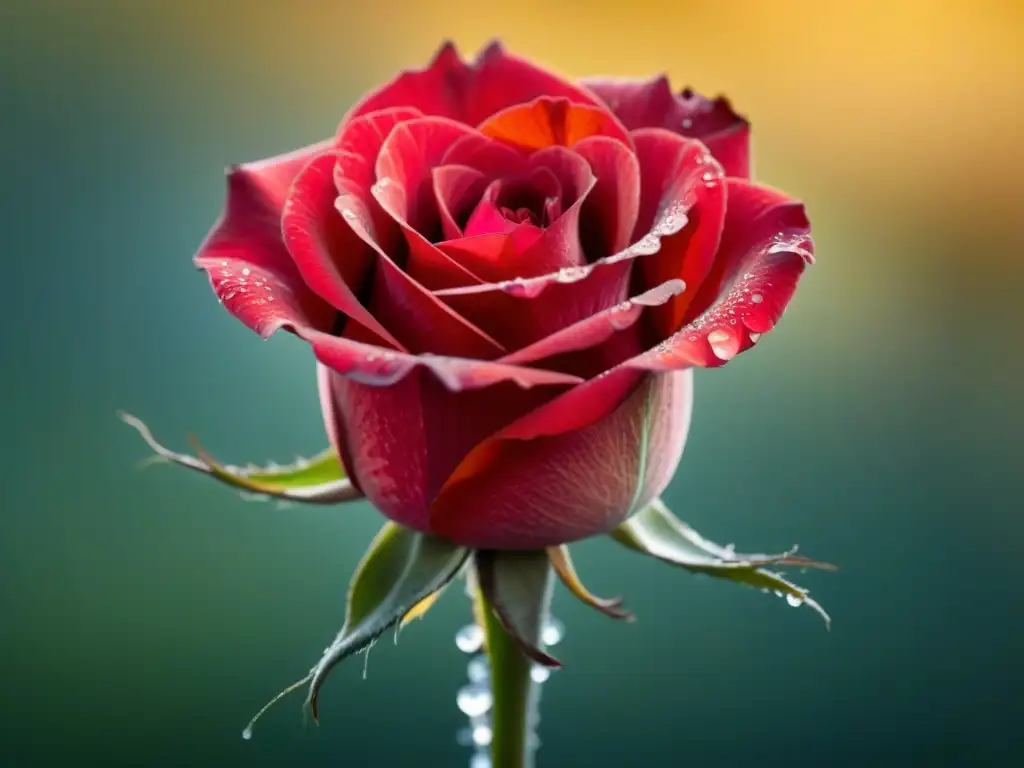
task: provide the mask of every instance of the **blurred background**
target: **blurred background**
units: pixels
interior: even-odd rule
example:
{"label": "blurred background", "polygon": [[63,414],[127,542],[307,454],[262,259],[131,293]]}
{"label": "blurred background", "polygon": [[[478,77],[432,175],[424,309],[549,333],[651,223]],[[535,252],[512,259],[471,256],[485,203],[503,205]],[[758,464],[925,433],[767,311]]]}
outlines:
{"label": "blurred background", "polygon": [[454,693],[467,678],[453,635],[469,616],[465,599],[453,589],[430,615],[372,653],[365,682],[360,658],[341,667],[324,691],[322,727],[303,727],[299,694],[268,714],[247,743],[240,729],[267,698],[306,670],[341,624],[346,580],[381,520],[367,505],[313,510],[252,503],[202,477],[165,467],[137,471],[148,450],[113,414],[122,407],[147,419],[158,436],[180,449],[192,430],[224,461],[285,460],[323,447],[310,351],[292,337],[262,342],[222,310],[189,259],[221,208],[226,164],[272,155],[326,137],[356,97],[406,67],[423,65],[446,37],[470,55],[491,38],[566,75],[670,73],[675,87],[725,94],[752,120],[757,177],[808,201],[819,255],[778,330],[724,369],[698,372],[694,428],[668,504],[707,537],[751,551],[774,551],[798,541],[805,554],[841,564],[841,572],[799,577],[835,618],[830,634],[812,612],[756,592],[657,566],[602,540],[577,547],[577,566],[594,592],[626,594],[640,621],[616,625],[559,593],[554,609],[569,627],[559,654],[567,666],[545,686],[539,765],[989,766],[1024,759],[1021,465],[1024,404],[1021,369],[1024,226],[1024,6],[1013,0],[903,0],[728,2],[423,2],[419,0],[3,0],[0,4],[3,271],[0,426],[0,767],[52,765],[466,765]]}

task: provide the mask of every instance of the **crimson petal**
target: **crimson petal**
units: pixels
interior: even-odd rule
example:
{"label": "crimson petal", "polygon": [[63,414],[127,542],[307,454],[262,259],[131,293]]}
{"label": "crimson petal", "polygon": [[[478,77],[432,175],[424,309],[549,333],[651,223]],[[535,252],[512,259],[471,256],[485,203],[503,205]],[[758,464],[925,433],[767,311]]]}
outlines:
{"label": "crimson petal", "polygon": [[640,166],[635,153],[630,151],[619,142],[602,136],[595,136],[583,140],[574,148],[576,153],[588,162],[596,179],[596,184],[582,210],[580,231],[588,258],[593,261],[618,252],[629,245],[639,212],[640,200]]}
{"label": "crimson petal", "polygon": [[[682,452],[692,408],[692,372],[687,371],[666,375],[645,375],[639,372],[631,383],[624,376],[607,386],[600,378],[579,386],[524,416],[472,450],[449,479],[430,510],[430,523],[436,533],[466,546],[508,549],[530,549],[562,544],[607,531],[660,494],[670,480]],[[555,422],[563,422],[567,402],[586,425],[566,430],[563,423],[551,423],[546,417],[553,414]],[[590,420],[591,405],[604,416]]]}
{"label": "crimson petal", "polygon": [[667,77],[659,76],[648,80],[630,79],[584,79],[583,84],[599,96],[629,130],[652,127],[665,128],[684,136],[698,139],[707,145],[728,176],[746,178],[750,177],[750,127],[748,122],[734,111],[725,97],[710,100],[687,89],[677,95],[673,94]]}
{"label": "crimson petal", "polygon": [[[509,364],[524,364],[537,362],[555,356],[599,347],[617,334],[626,331],[639,331],[637,324],[645,311],[653,307],[660,306],[683,291],[684,285],[681,280],[670,280],[664,284],[566,327],[524,348],[500,358],[497,362]],[[634,343],[642,343],[638,337]]]}
{"label": "crimson petal", "polygon": [[[416,530],[427,531],[429,507],[439,488],[466,454],[478,443],[522,414],[534,409],[577,381],[574,377],[542,370],[475,361],[391,354],[347,340],[315,333],[309,336],[319,359],[335,371],[322,386],[322,396],[330,402],[336,425],[331,431],[332,440],[358,488],[390,519]],[[375,362],[367,363],[367,356],[378,355]]]}
{"label": "crimson petal", "polygon": [[227,174],[227,197],[224,211],[204,241],[194,259],[195,266],[206,271],[218,300],[238,319],[265,338],[281,328],[299,324],[319,328],[330,328],[336,312],[306,285],[282,240],[281,215],[288,189],[294,178],[309,161],[330,147],[330,142],[323,142],[285,155],[229,168]]}
{"label": "crimson petal", "polygon": [[441,222],[442,233],[444,240],[451,240],[463,237],[464,233],[457,221],[465,219],[482,194],[489,180],[480,170],[464,165],[445,165],[433,169],[432,175],[433,189]]}
{"label": "crimson petal", "polygon": [[616,305],[628,298],[633,262],[636,258],[647,259],[658,253],[666,239],[679,232],[687,223],[686,210],[687,198],[666,196],[658,206],[653,224],[645,235],[620,252],[590,264],[563,268],[556,272],[533,278],[518,278],[496,283],[440,290],[434,294],[461,315],[491,335],[509,350],[516,350],[540,340],[563,328]]}
{"label": "crimson petal", "polygon": [[687,308],[711,270],[715,261],[726,213],[726,188],[722,182],[723,171],[699,141],[686,139],[663,129],[642,129],[633,133],[642,179],[638,227],[641,233],[665,205],[682,205],[688,222],[681,231],[664,239],[658,255],[642,262],[640,268],[645,286],[657,286],[672,278],[682,279],[686,285],[686,291],[655,312],[655,325],[663,339],[681,327]]}
{"label": "crimson petal", "polygon": [[405,351],[404,347],[360,302],[356,294],[361,291],[373,267],[374,256],[371,250],[338,213],[335,204],[338,195],[334,180],[334,173],[340,153],[328,152],[313,159],[295,179],[284,207],[282,226],[284,241],[304,281],[335,308],[373,332],[394,348]]}
{"label": "crimson petal", "polygon": [[807,265],[813,263],[813,242],[810,237],[810,225],[802,204],[774,190],[737,179],[728,179],[728,207],[722,239],[715,265],[689,309],[685,326],[665,343],[645,354],[637,363],[650,370],[676,369],[687,365],[718,366],[755,344],[762,334],[773,329],[792,297],[800,277]]}
{"label": "crimson petal", "polygon": [[[395,227],[394,219],[387,215],[383,223],[384,231],[380,231],[373,212],[377,205],[366,186],[361,166],[353,161],[351,153],[340,152],[334,179],[339,190],[336,206],[355,234],[377,254],[377,267],[374,271],[370,291],[369,310],[371,315],[382,319],[387,328],[404,347],[413,352],[428,351],[440,354],[482,358],[493,358],[502,351],[501,345],[461,318],[395,263],[384,243],[389,243],[388,230]],[[362,149],[377,156],[371,142]],[[405,173],[396,163],[387,169]],[[421,242],[423,238],[416,236],[410,242]],[[394,130],[401,131],[406,124],[402,124]]]}
{"label": "crimson petal", "polygon": [[491,115],[511,105],[527,102],[540,96],[563,97],[575,103],[600,104],[600,100],[586,89],[544,70],[529,62],[508,53],[497,42],[487,46],[472,65],[462,61],[454,45],[450,42],[443,45],[426,69],[403,71],[397,78],[366,97],[351,110],[345,121],[369,112],[396,106],[412,106],[429,115],[439,115],[475,125]]}

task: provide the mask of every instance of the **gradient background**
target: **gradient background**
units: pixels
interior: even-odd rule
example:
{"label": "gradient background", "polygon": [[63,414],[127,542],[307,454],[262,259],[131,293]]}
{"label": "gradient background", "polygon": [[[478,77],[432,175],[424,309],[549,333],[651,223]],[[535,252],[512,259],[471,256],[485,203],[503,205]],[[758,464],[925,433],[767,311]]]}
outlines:
{"label": "gradient background", "polygon": [[247,744],[239,730],[270,695],[306,670],[341,623],[346,580],[380,520],[368,506],[315,510],[249,503],[206,479],[164,467],[135,471],[148,449],[113,416],[120,407],[142,416],[174,447],[193,429],[225,461],[285,459],[323,447],[310,352],[292,337],[263,342],[221,310],[189,259],[220,209],[226,164],[275,154],[326,136],[356,96],[406,66],[420,66],[446,36],[471,53],[491,37],[568,75],[668,73],[707,94],[726,92],[754,124],[757,177],[808,200],[820,256],[778,330],[723,370],[698,372],[694,428],[668,503],[703,534],[756,552],[801,544],[804,553],[841,564],[842,572],[800,577],[836,619],[828,634],[812,612],[757,593],[657,566],[602,540],[577,546],[578,567],[595,592],[625,592],[641,620],[620,626],[558,594],[555,609],[570,627],[560,654],[568,666],[545,687],[540,766],[979,766],[1012,764],[1024,756],[1021,470],[1024,392],[1020,383],[1024,284],[1024,7],[1015,0],[807,2],[355,2],[351,0],[1,0],[0,7],[3,274],[0,427],[0,767],[59,765],[465,765],[453,695],[466,676],[452,639],[468,608],[455,590],[394,646],[376,648],[364,683],[359,658],[341,667],[326,688],[321,728],[303,728],[299,695],[273,710]]}

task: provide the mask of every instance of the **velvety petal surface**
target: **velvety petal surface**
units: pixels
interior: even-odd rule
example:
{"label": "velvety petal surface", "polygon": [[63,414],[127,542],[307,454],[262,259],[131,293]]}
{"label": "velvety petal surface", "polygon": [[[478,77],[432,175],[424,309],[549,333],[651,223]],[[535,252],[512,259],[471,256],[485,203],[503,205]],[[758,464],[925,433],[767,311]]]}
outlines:
{"label": "velvety petal surface", "polygon": [[665,488],[681,456],[692,407],[692,373],[687,371],[661,376],[644,376],[608,417],[580,429],[548,436],[534,415],[548,410],[552,403],[542,406],[475,448],[460,465],[430,509],[430,524],[435,532],[465,546],[501,549],[530,549],[567,543],[613,529],[634,511],[644,507]]}
{"label": "velvety petal surface", "polygon": [[347,120],[369,112],[396,106],[412,106],[429,115],[441,115],[475,126],[491,115],[509,106],[530,101],[540,96],[559,97],[581,104],[600,104],[600,100],[587,90],[506,51],[497,42],[487,46],[472,64],[463,61],[452,43],[445,43],[425,69],[406,71],[358,103],[348,115]]}
{"label": "velvety petal surface", "polygon": [[268,337],[281,327],[299,324],[319,328],[330,328],[336,311],[307,286],[284,244],[281,231],[281,215],[289,187],[302,168],[315,157],[330,148],[330,142],[324,142],[285,155],[229,168],[227,174],[227,198],[224,211],[204,241],[194,259],[195,266],[206,271],[218,300],[236,317],[263,337]]}
{"label": "velvety petal surface", "polygon": [[656,257],[665,241],[687,225],[686,208],[689,199],[684,195],[664,195],[653,213],[654,220],[646,233],[627,248],[613,255],[589,264],[567,267],[551,273],[533,278],[512,279],[492,284],[473,285],[438,291],[434,294],[454,310],[497,340],[510,352],[534,343],[566,327],[621,303],[629,297],[634,262]]}
{"label": "velvety petal surface", "polygon": [[[335,204],[349,227],[377,256],[369,291],[368,309],[408,351],[486,359],[496,357],[503,350],[499,344],[456,314],[398,264],[382,243],[390,240],[387,229],[403,223],[410,210],[408,188],[419,201],[424,188],[430,185],[430,163],[445,138],[467,129],[451,121],[418,119],[399,125],[384,139],[379,152],[374,152],[372,143],[365,144],[363,150],[377,157],[375,174],[378,178],[371,190],[365,187],[366,175],[353,175],[343,163],[348,155],[341,155],[334,175],[340,194]],[[431,252],[435,250],[423,237],[405,226],[409,248],[418,245]],[[388,208],[389,218],[381,225],[371,212],[379,203]],[[365,141],[369,142],[373,134],[368,133]],[[362,166],[355,166],[357,174],[361,172]],[[438,258],[448,260],[442,253]]]}
{"label": "velvety petal surface", "polygon": [[597,94],[629,130],[653,127],[665,128],[684,136],[698,139],[707,145],[728,176],[750,178],[750,127],[748,122],[733,110],[728,100],[722,97],[712,100],[699,95],[688,88],[677,94],[672,93],[668,80],[664,75],[646,80],[634,79],[586,79],[582,82],[588,89]]}
{"label": "velvety petal surface", "polygon": [[357,295],[363,292],[376,259],[374,253],[346,222],[335,207],[338,193],[333,179],[340,153],[328,152],[314,158],[295,179],[284,207],[282,225],[284,241],[305,282],[336,309],[358,322],[396,350],[406,351],[404,346],[361,304]]}
{"label": "velvety petal surface", "polygon": [[588,261],[595,261],[623,250],[630,244],[639,213],[641,185],[640,166],[636,154],[620,142],[603,136],[594,136],[583,140],[574,147],[575,153],[589,164],[596,182],[582,208],[580,224],[580,236]]}
{"label": "velvety petal surface", "polygon": [[807,265],[813,263],[813,242],[810,237],[810,225],[802,204],[774,190],[740,180],[728,179],[728,206],[721,244],[713,268],[689,307],[684,327],[665,342],[641,357],[637,364],[649,370],[672,370],[690,365],[718,366],[750,347],[766,332],[773,328],[785,310]]}
{"label": "velvety petal surface", "polygon": [[663,239],[658,253],[638,264],[644,285],[652,288],[677,277],[685,282],[686,290],[655,313],[655,325],[663,339],[681,327],[687,309],[715,262],[726,213],[726,189],[721,168],[701,142],[686,139],[663,129],[643,129],[633,133],[642,180],[636,237],[646,231],[666,207],[676,207],[687,221],[679,232]]}
{"label": "velvety petal surface", "polygon": [[[345,462],[356,485],[383,514],[402,525],[421,531],[429,531],[428,506],[458,464],[477,444],[523,414],[533,410],[577,381],[571,377],[529,368],[465,361],[461,365],[424,357],[388,360],[395,375],[389,382],[333,373],[327,385],[335,424],[330,431],[332,441]],[[334,355],[347,355],[348,345],[331,347],[330,338],[312,338],[318,357],[335,371],[345,367]],[[430,376],[427,366],[446,365],[442,372],[434,367]]]}

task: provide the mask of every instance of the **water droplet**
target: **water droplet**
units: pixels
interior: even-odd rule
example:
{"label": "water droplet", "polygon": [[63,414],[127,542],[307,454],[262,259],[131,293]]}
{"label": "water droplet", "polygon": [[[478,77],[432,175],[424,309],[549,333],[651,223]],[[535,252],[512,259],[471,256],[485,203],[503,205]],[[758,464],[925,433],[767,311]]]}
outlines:
{"label": "water droplet", "polygon": [[553,647],[564,639],[565,629],[564,623],[553,617],[548,619],[543,628],[541,635],[541,640],[545,646]]}
{"label": "water droplet", "polygon": [[472,741],[476,746],[483,747],[489,746],[492,740],[493,736],[492,728],[486,724],[481,724],[472,727]]}
{"label": "water droplet", "polygon": [[752,344],[756,344],[761,337],[761,333],[753,333],[753,332],[748,335]]}
{"label": "water droplet", "polygon": [[467,672],[469,680],[474,683],[480,683],[489,680],[490,676],[490,672],[489,665],[486,659],[482,657],[476,657],[470,661],[467,668]]}
{"label": "water droplet", "polygon": [[774,590],[774,594],[778,597],[780,597],[780,598],[784,596],[784,593],[780,590]]}
{"label": "water droplet", "polygon": [[796,595],[792,594],[787,594],[786,599],[788,604],[793,607],[797,607],[801,606],[804,602],[802,598]]}
{"label": "water droplet", "polygon": [[485,752],[477,752],[470,758],[469,768],[492,768],[492,762],[490,756]]}
{"label": "water droplet", "polygon": [[484,633],[482,628],[475,623],[464,626],[458,630],[455,640],[457,648],[464,653],[478,653],[482,647],[484,640]]}
{"label": "water droplet", "polygon": [[534,665],[531,669],[530,677],[536,684],[542,684],[550,678],[551,672],[547,667],[540,665]]}
{"label": "water droplet", "polygon": [[735,354],[735,350],[733,344],[728,344],[731,340],[731,336],[725,330],[717,329],[708,334],[707,339],[715,356],[722,360],[729,361]]}
{"label": "water droplet", "polygon": [[462,687],[458,692],[456,702],[461,712],[469,717],[477,717],[489,711],[493,703],[493,694],[487,685],[476,683],[472,683]]}
{"label": "water droplet", "polygon": [[460,746],[467,747],[473,745],[473,732],[471,728],[467,727],[463,727],[456,732],[456,741]]}
{"label": "water droplet", "polygon": [[253,733],[251,726],[250,725],[243,730],[242,735],[243,740],[251,740]]}
{"label": "water droplet", "polygon": [[345,208],[341,211],[343,218],[349,221],[353,221],[358,218],[356,213],[354,210]]}
{"label": "water droplet", "polygon": [[758,304],[763,301],[763,295],[759,293],[753,293],[750,298],[753,303]]}
{"label": "water droplet", "polygon": [[715,176],[712,172],[708,171],[703,174],[701,178],[705,182],[711,182],[715,180]]}
{"label": "water droplet", "polygon": [[250,276],[251,270],[247,267],[242,269],[242,275],[246,276]]}
{"label": "water droplet", "polygon": [[693,123],[692,119],[688,118],[682,120],[682,126],[684,129],[688,129],[692,127]]}

